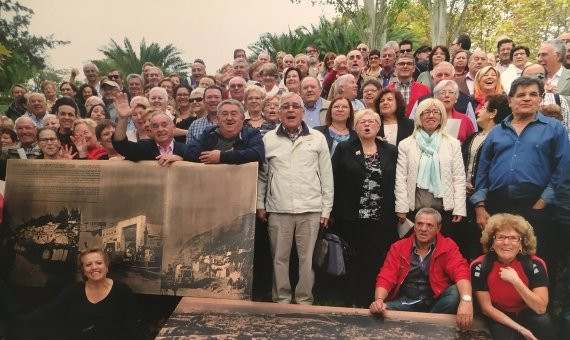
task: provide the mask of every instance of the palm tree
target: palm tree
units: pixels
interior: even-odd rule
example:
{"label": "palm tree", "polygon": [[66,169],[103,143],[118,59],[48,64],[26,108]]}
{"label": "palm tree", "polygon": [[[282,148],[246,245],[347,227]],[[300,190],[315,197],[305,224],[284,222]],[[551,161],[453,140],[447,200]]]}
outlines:
{"label": "palm tree", "polygon": [[181,57],[182,52],[171,44],[169,44],[162,48],[156,43],[147,44],[144,38],[141,40],[138,56],[128,38],[124,38],[124,47],[120,46],[113,38],[108,45],[98,50],[107,58],[103,60],[93,61],[99,66],[106,65],[120,69],[125,74],[136,73],[140,74],[142,67],[145,62],[151,62],[156,66],[162,69],[165,74],[172,73],[184,74],[191,64],[185,63]]}

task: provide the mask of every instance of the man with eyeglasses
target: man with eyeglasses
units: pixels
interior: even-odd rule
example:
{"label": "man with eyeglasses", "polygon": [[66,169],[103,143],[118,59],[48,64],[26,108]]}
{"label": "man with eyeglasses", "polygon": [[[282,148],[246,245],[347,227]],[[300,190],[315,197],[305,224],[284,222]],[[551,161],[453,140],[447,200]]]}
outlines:
{"label": "man with eyeglasses", "polygon": [[243,126],[245,116],[244,114],[245,110],[242,103],[234,99],[227,99],[218,104],[217,112],[218,120],[218,125],[206,129],[199,138],[194,140],[189,143],[183,157],[185,161],[197,162],[207,164],[241,164],[249,162],[255,162],[263,160],[264,156],[264,147],[261,135],[259,130],[252,128]]}
{"label": "man with eyeglasses", "polygon": [[402,40],[399,44],[399,48],[400,54],[412,54],[414,53],[413,48],[413,43],[411,40],[405,39],[406,40]]}
{"label": "man with eyeglasses", "polygon": [[246,86],[246,82],[244,78],[240,76],[236,76],[232,78],[231,78],[228,85],[229,89],[229,93],[231,98],[238,101],[243,103],[244,99],[244,95]]}
{"label": "man with eyeglasses", "polygon": [[112,69],[108,72],[107,77],[108,79],[115,82],[119,87],[122,91],[123,87],[123,83],[122,76],[121,72],[117,69]]}
{"label": "man with eyeglasses", "polygon": [[468,328],[473,320],[472,290],[469,269],[467,262],[463,257],[454,241],[441,235],[441,214],[433,208],[421,208],[415,216],[414,232],[408,237],[398,241],[392,245],[381,268],[376,281],[375,301],[370,304],[370,312],[376,314],[384,314],[386,310],[392,310],[452,314],[457,315],[457,323],[460,328]]}
{"label": "man with eyeglasses", "polygon": [[[303,121],[304,112],[302,98],[294,93],[286,93],[281,97],[279,114],[281,123],[276,129],[269,131],[264,135],[265,157],[258,179],[257,214],[259,219],[268,221],[268,228],[274,272],[273,279],[272,298],[275,303],[293,303],[293,298],[297,304],[313,304],[312,290],[314,282],[314,274],[312,268],[312,260],[314,247],[320,226],[327,226],[333,203],[333,182],[331,162],[327,143],[323,134],[310,128]],[[299,280],[297,286],[292,289],[289,279],[289,261],[293,240],[295,240],[299,261]]]}
{"label": "man with eyeglasses", "polygon": [[369,52],[369,48],[366,43],[361,43],[355,48],[361,53],[363,60],[364,64],[367,64],[368,60]]}
{"label": "man with eyeglasses", "polygon": [[[570,140],[570,108],[566,98],[557,93],[545,92],[540,105],[542,106],[544,105],[557,104],[560,108],[560,112],[562,116],[562,121],[568,132],[568,136]],[[525,76],[534,77],[542,81],[546,86],[546,71],[543,65],[537,64],[532,64],[525,67],[522,71],[521,76]]]}
{"label": "man with eyeglasses", "polygon": [[561,250],[557,242],[558,224],[551,219],[554,200],[554,192],[560,182],[564,167],[570,160],[570,144],[566,130],[559,121],[546,117],[538,111],[544,91],[544,83],[537,78],[523,76],[514,80],[508,95],[512,114],[491,130],[486,138],[481,150],[476,176],[475,191],[470,199],[475,207],[477,225],[483,230],[490,215],[503,212],[521,215],[533,226],[538,241],[537,255],[544,259],[550,272],[556,272],[557,251]]}
{"label": "man with eyeglasses", "polygon": [[207,113],[205,116],[194,121],[189,127],[186,140],[186,144],[188,144],[193,140],[199,138],[204,131],[208,128],[212,127],[218,124],[217,113],[217,109],[218,105],[222,100],[223,95],[221,88],[213,85],[205,89],[203,99],[204,100]]}
{"label": "man with eyeglasses", "polygon": [[413,107],[419,98],[430,93],[430,90],[424,85],[413,80],[412,76],[415,69],[415,61],[412,54],[407,53],[405,54],[401,54],[396,61],[396,72],[397,80],[389,85],[388,88],[393,88],[400,91],[403,95],[406,105],[406,117],[409,117]]}

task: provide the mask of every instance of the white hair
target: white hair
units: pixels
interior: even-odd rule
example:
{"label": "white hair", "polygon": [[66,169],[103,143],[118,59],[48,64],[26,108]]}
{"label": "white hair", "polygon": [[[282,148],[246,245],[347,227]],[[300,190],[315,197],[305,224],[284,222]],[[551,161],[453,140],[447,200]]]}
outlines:
{"label": "white hair", "polygon": [[351,79],[355,80],[354,79],[354,76],[351,74],[345,74],[347,75],[343,75],[338,78],[337,77],[335,88],[335,95],[340,95],[341,93],[342,87]]}

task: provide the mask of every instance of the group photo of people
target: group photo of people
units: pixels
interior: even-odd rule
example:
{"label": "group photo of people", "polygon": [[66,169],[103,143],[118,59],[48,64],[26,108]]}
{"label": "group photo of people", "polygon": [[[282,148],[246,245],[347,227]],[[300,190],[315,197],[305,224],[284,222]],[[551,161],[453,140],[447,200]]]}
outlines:
{"label": "group photo of people", "polygon": [[[319,304],[368,309],[371,314],[389,317],[390,311],[454,314],[458,328],[469,329],[475,317],[483,320],[494,339],[561,339],[570,337],[570,165],[570,32],[532,47],[517,44],[516,37],[499,39],[491,52],[472,47],[469,35],[458,35],[449,46],[416,46],[412,40],[391,41],[376,49],[361,43],[347,51],[320,51],[317,43],[306,45],[304,53],[291,54],[287,51],[249,55],[241,48],[236,48],[229,64],[211,66],[200,57],[192,61],[188,76],[168,72],[146,61],[139,73],[126,74],[115,68],[103,75],[93,62],[71,70],[71,77],[60,83],[44,80],[40,92],[31,91],[26,84],[13,84],[10,91],[12,101],[0,118],[1,129],[0,180],[4,180],[9,159],[125,162],[154,161],[165,168],[179,161],[215,165],[258,162],[253,300],[289,304]],[[79,255],[78,269],[85,280],[66,289],[53,301],[30,313],[23,313],[14,299],[6,298],[2,323],[7,339],[34,338],[45,315],[57,313],[65,323],[42,325],[67,339],[142,339],[145,333],[135,315],[135,294],[124,284],[107,277],[109,259],[102,249],[88,248]],[[315,245],[323,231],[336,234],[348,245],[345,275],[321,273],[313,264]]]}

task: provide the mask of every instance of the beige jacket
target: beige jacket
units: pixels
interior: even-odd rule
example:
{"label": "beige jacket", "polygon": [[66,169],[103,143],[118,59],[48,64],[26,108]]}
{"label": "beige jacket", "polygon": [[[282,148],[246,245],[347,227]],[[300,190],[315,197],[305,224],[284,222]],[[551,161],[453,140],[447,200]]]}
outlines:
{"label": "beige jacket", "polygon": [[303,132],[293,143],[280,127],[266,133],[263,139],[265,147],[265,160],[259,173],[258,184],[257,209],[264,209],[268,212],[287,213],[295,214],[309,212],[320,212],[322,217],[328,218],[332,209],[334,188],[331,161],[326,139],[323,134],[318,131],[308,128],[303,122]]}
{"label": "beige jacket", "polygon": [[[466,216],[466,190],[465,173],[460,144],[458,140],[448,135],[443,135],[441,139],[439,150],[440,172],[443,190],[443,202],[444,210],[448,211],[452,210],[452,215]],[[396,212],[401,213],[405,213],[415,210],[415,197],[421,152],[413,135],[401,141],[398,147],[398,158],[396,172],[395,194],[396,198]]]}

